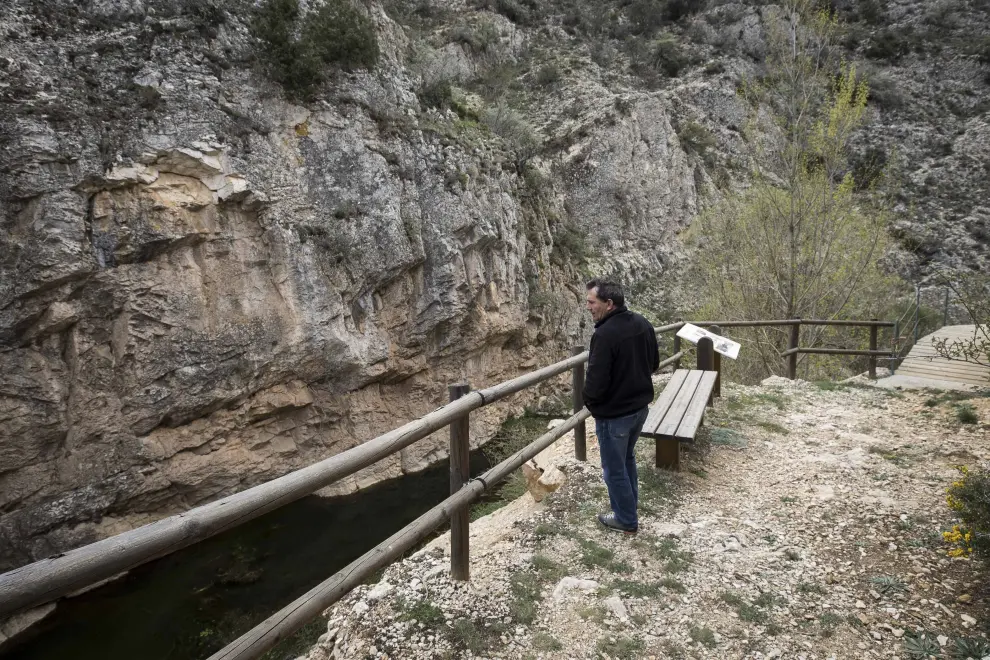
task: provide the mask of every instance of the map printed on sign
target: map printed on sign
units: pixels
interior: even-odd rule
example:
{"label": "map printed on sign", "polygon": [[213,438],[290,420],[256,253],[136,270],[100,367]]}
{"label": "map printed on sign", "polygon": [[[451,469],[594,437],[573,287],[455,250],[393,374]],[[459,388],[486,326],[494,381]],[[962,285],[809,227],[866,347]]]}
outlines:
{"label": "map printed on sign", "polygon": [[724,337],[715,334],[689,323],[685,323],[683,327],[677,332],[677,336],[681,337],[696,344],[702,337],[707,337],[712,340],[715,351],[731,359],[737,359],[741,345]]}

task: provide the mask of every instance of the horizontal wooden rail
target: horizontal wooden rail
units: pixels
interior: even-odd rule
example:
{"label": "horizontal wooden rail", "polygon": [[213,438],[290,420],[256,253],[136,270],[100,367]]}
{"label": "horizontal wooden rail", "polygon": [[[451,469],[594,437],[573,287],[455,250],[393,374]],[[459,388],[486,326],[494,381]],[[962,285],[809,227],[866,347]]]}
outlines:
{"label": "horizontal wooden rail", "polygon": [[892,355],[890,350],[867,350],[845,349],[819,348],[799,348],[801,347],[783,351],[780,356],[788,356],[794,354],[816,354],[839,355],[854,355],[865,356],[888,357]]}
{"label": "horizontal wooden rail", "polygon": [[587,361],[589,353],[585,352],[546,367],[483,390],[477,390],[422,417],[346,451],[270,481],[205,505],[76,549],[61,555],[41,560],[0,575],[0,618],[46,603],[242,524],[321,489],[400,450],[442,428],[466,413],[560,374]]}
{"label": "horizontal wooden rail", "polygon": [[687,355],[688,351],[683,350],[674,354],[668,358],[664,360],[659,363],[658,370],[676,363],[680,359]]}
{"label": "horizontal wooden rail", "polygon": [[742,321],[705,321],[691,322],[695,325],[700,326],[716,325],[721,328],[730,327],[753,327],[792,326],[796,324],[807,325],[852,326],[869,327],[873,326],[880,327],[894,327],[895,323],[887,321],[861,320],[826,320],[804,319],[791,319],[786,320]]}
{"label": "horizontal wooden rail", "polygon": [[668,332],[678,330],[684,326],[686,322],[682,321],[675,323],[657,327],[654,328],[655,332],[660,333]]}
{"label": "horizontal wooden rail", "polygon": [[313,619],[376,571],[397,559],[451,517],[452,513],[466,507],[480,495],[500,482],[527,461],[533,458],[569,431],[583,424],[590,415],[587,409],[582,409],[563,423],[489,470],[466,484],[457,492],[317,586],[209,658],[209,660],[252,660],[259,657]]}
{"label": "horizontal wooden rail", "polygon": [[[0,618],[49,602],[235,527],[288,504],[344,478],[420,440],[473,410],[556,376],[588,361],[588,352],[582,352],[567,359],[487,389],[475,391],[420,418],[344,452],[262,484],[194,509],[74,550],[15,569],[0,576]],[[810,320],[718,321],[720,328],[733,327],[807,324],[812,325],[893,326],[891,322]],[[799,349],[804,353],[832,353],[856,355],[875,355],[871,352],[836,349]],[[661,363],[661,367],[675,364],[688,352],[678,350],[679,339],[675,338],[675,354]],[[674,331],[684,326],[683,321],[654,328],[659,333]],[[698,322],[709,327],[713,322]],[[890,353],[877,351],[878,356]]]}

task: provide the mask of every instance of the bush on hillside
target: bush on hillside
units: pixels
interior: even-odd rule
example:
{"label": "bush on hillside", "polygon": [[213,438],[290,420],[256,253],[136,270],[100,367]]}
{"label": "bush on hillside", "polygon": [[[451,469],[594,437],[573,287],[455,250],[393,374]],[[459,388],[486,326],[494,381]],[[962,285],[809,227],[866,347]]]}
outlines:
{"label": "bush on hillside", "polygon": [[626,9],[626,14],[629,24],[629,31],[633,34],[651,36],[664,24],[664,3],[660,0],[636,0]]}
{"label": "bush on hillside", "polygon": [[359,12],[346,0],[331,0],[302,17],[298,0],[266,0],[257,11],[251,25],[251,33],[262,43],[262,56],[273,79],[282,84],[290,97],[302,100],[310,100],[323,82],[327,65],[335,65],[349,70],[359,68],[373,68],[379,57],[377,38],[371,21]]}
{"label": "bush on hillside", "polygon": [[670,78],[676,78],[692,61],[684,49],[672,35],[664,35],[655,42],[653,50],[653,63],[656,68],[662,71]]}
{"label": "bush on hillside", "polygon": [[949,552],[950,556],[967,556],[974,551],[986,557],[990,548],[990,471],[983,466],[972,470],[960,465],[961,478],[954,482],[948,489],[946,499],[948,505],[959,517],[963,524],[954,526],[951,530],[943,533],[944,540],[954,546]]}
{"label": "bush on hillside", "polygon": [[716,141],[713,135],[705,126],[693,121],[688,121],[678,127],[678,137],[685,151],[703,157],[705,156],[707,151],[716,145]]}
{"label": "bush on hillside", "polygon": [[889,28],[879,31],[874,37],[870,45],[866,48],[865,53],[869,58],[890,61],[897,61],[911,52],[912,44],[910,26],[900,29]]}
{"label": "bush on hillside", "polygon": [[521,173],[527,161],[538,152],[542,145],[542,140],[534,128],[527,122],[523,116],[503,102],[499,102],[495,107],[486,108],[481,114],[480,119],[493,133],[501,137],[505,143],[515,154],[517,167]]}

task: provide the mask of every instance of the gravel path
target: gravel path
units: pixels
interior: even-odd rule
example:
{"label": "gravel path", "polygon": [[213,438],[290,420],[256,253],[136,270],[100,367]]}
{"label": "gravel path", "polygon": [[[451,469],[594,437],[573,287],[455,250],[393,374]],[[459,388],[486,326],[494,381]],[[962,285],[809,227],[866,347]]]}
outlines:
{"label": "gravel path", "polygon": [[328,612],[328,631],[308,656],[310,660],[332,658],[844,658],[981,657],[990,653],[985,635],[989,594],[979,561],[948,558],[940,533],[954,523],[943,497],[959,466],[990,459],[990,397],[973,398],[981,422],[963,425],[956,420],[954,402],[933,392],[901,392],[868,387],[860,380],[829,388],[774,378],[757,387],[728,386],[677,474],[654,470],[652,442],[640,443],[641,532],[634,538],[603,530],[593,517],[608,505],[590,425],[588,464],[572,460],[568,437],[536,460],[543,468],[554,464],[567,474],[566,484],[539,504],[528,495],[472,525],[472,581],[452,584],[447,575],[446,535],[386,571],[379,583],[360,587]]}

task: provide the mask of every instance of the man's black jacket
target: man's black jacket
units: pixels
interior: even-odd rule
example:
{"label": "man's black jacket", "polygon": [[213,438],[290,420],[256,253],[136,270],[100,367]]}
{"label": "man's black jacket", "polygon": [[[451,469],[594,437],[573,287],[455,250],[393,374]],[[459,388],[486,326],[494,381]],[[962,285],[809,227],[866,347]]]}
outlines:
{"label": "man's black jacket", "polygon": [[585,404],[595,418],[616,418],[634,413],[649,405],[653,401],[654,391],[651,375],[659,366],[659,354],[656,336],[653,326],[642,316],[627,310],[623,305],[596,323],[590,346],[590,355],[583,395]]}

